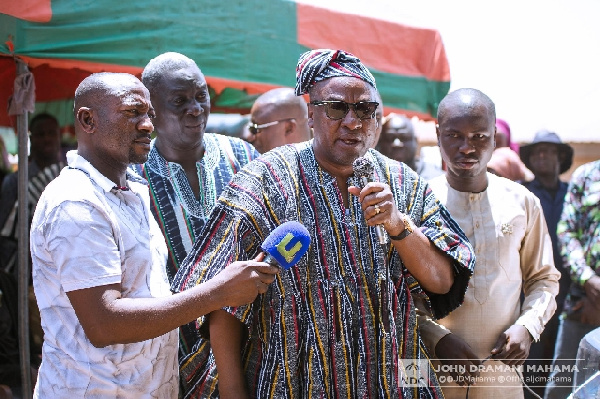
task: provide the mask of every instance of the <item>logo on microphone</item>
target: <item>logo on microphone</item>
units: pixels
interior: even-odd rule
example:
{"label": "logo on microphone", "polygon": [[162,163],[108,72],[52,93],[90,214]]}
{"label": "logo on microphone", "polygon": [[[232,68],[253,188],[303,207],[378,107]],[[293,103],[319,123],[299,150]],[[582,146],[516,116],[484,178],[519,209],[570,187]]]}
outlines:
{"label": "logo on microphone", "polygon": [[[296,237],[291,233],[287,233],[284,237],[276,247],[278,252],[288,263],[291,263],[294,258],[298,252],[303,248],[302,243],[300,237]],[[291,246],[290,250],[288,248]]]}
{"label": "logo on microphone", "polygon": [[276,264],[286,270],[295,265],[299,260],[307,251],[310,245],[310,235],[307,229],[301,223],[294,221],[287,221],[276,228],[271,232],[262,244],[261,249],[269,255],[265,258],[265,262],[269,263]]}

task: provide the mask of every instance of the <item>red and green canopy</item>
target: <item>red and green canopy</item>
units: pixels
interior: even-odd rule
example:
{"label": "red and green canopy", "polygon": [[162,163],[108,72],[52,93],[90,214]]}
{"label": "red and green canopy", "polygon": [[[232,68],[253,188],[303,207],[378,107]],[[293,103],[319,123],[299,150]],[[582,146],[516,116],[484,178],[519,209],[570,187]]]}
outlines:
{"label": "red and green canopy", "polygon": [[283,0],[197,0],[128,2],[120,0],[20,0],[0,3],[0,126],[14,126],[14,122],[6,113],[8,98],[12,93],[16,70],[14,56],[27,63],[35,78],[37,109],[51,110],[61,118],[71,118],[73,92],[81,80],[93,72],[105,71],[128,72],[138,75],[149,60],[159,54],[168,51],[180,52],[195,60],[205,75],[212,92],[213,111],[247,112],[258,94],[275,87],[294,87],[296,62],[301,53],[311,48],[341,48],[358,56],[373,72],[387,112],[395,111],[431,120],[436,112],[438,103],[448,91],[450,84],[449,68],[440,34],[434,30],[411,27],[386,21],[349,14]]}

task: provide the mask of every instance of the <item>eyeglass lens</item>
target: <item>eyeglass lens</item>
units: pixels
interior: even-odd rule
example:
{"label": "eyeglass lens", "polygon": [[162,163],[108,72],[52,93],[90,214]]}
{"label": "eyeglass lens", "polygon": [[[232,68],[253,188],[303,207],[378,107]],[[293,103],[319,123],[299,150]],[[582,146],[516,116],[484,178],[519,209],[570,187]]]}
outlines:
{"label": "eyeglass lens", "polygon": [[373,118],[378,105],[378,102],[368,102],[366,101],[354,103],[347,103],[343,101],[323,101],[321,102],[314,102],[313,105],[321,105],[325,106],[326,115],[331,119],[337,120],[342,119],[346,116],[349,110],[351,106],[359,119],[366,119]]}

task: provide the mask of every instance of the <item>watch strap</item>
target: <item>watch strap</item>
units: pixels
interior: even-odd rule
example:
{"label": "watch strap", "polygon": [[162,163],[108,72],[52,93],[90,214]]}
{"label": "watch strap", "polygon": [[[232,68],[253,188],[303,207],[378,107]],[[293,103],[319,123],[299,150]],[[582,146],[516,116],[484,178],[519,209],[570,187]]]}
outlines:
{"label": "watch strap", "polygon": [[394,236],[390,235],[390,239],[397,241],[398,241],[402,240],[408,236],[412,233],[409,229],[405,228],[399,235]]}
{"label": "watch strap", "polygon": [[394,236],[390,235],[390,239],[397,241],[403,240],[405,238],[410,235],[413,231],[413,230],[410,219],[406,214],[402,218],[405,228],[399,235]]}

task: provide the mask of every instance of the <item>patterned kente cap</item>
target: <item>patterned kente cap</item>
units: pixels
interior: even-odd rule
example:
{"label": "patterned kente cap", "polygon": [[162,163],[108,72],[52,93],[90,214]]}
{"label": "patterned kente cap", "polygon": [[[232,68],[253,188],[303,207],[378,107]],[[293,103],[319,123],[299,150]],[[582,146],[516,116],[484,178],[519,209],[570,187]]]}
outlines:
{"label": "patterned kente cap", "polygon": [[333,77],[346,76],[355,77],[364,80],[376,89],[375,79],[368,69],[361,63],[360,59],[349,53],[342,50],[320,49],[306,51],[300,57],[296,69],[296,80],[295,95],[301,95],[306,94],[311,87],[317,82]]}

